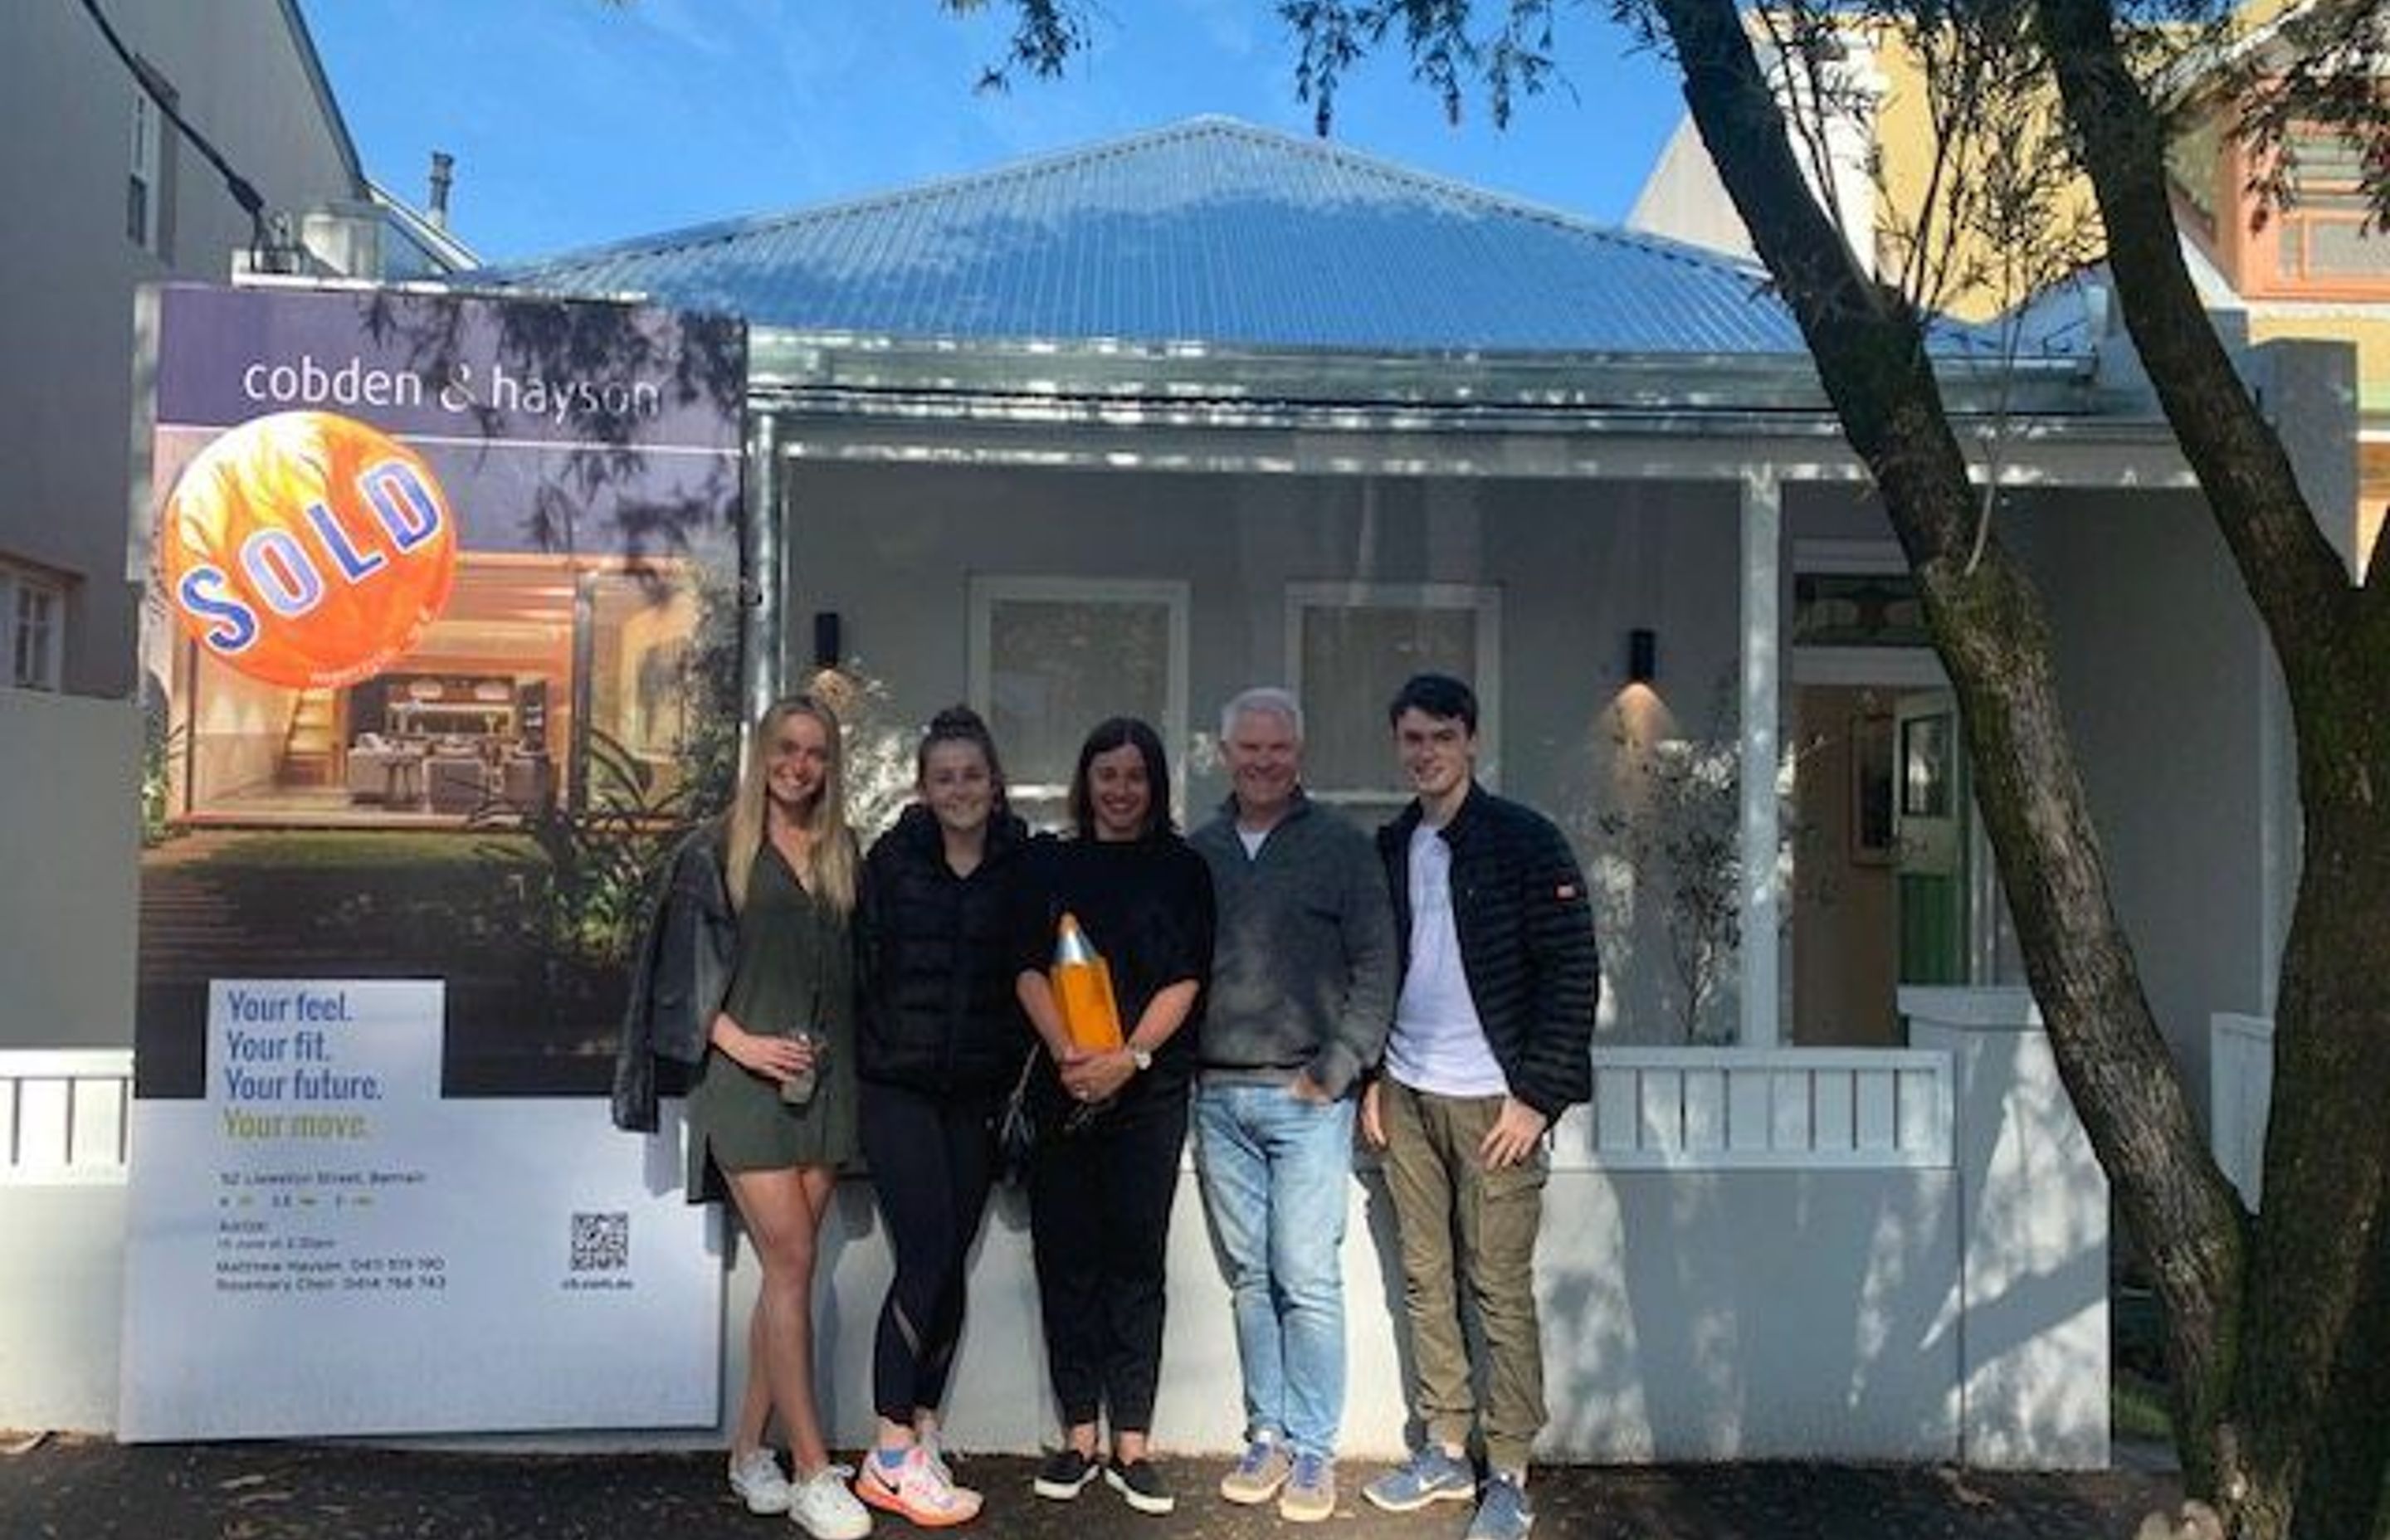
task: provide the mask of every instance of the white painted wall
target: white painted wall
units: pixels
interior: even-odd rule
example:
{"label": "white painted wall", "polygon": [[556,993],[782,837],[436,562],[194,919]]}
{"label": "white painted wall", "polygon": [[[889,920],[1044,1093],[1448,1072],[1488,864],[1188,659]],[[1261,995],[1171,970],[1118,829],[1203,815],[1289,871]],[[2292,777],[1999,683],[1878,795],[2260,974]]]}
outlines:
{"label": "white painted wall", "polygon": [[1629,230],[1659,236],[1728,255],[1754,261],[1756,252],[1690,115],[1680,118],[1637,196],[1625,222]]}
{"label": "white painted wall", "polygon": [[[1501,790],[1544,811],[1572,833],[1596,882],[1605,842],[1590,827],[1596,797],[1613,794],[1628,629],[1644,625],[1658,633],[1659,664],[1657,734],[1707,738],[1733,699],[1738,627],[1736,491],[1732,485],[1526,481],[1048,471],[906,465],[893,467],[797,461],[787,477],[787,532],[796,571],[785,615],[798,651],[809,649],[814,611],[839,611],[847,651],[889,691],[880,716],[908,725],[968,693],[969,582],[977,574],[1182,580],[1189,585],[1190,723],[1200,752],[1172,745],[1175,773],[1193,772],[1185,801],[1191,822],[1210,815],[1227,787],[1201,748],[1216,731],[1217,707],[1240,688],[1286,678],[1286,584],[1296,580],[1497,585],[1502,595]],[[1664,962],[1653,905],[1604,933],[1604,1042],[1654,1041],[1675,1030],[1661,998]],[[1730,981],[1711,1015],[1731,1024],[1737,998]]]}
{"label": "white painted wall", "polygon": [[[1959,1056],[1631,1051],[1597,1055],[1597,1102],[1561,1123],[1537,1264],[1550,1422],[1540,1448],[1546,1458],[1607,1460],[1835,1457],[2056,1465],[2097,1463],[2105,1457],[2104,1188],[2072,1168],[2081,1142],[2052,1086],[2007,995],[1944,992],[1963,1022],[1995,1021]],[[123,1193],[103,1172],[58,1170],[62,1156],[42,1170],[0,1170],[0,1220],[42,1241],[0,1262],[0,1426],[111,1427]],[[971,1304],[949,1411],[955,1442],[966,1449],[1025,1452],[1053,1434],[1022,1196],[1004,1191],[991,1207],[973,1261]],[[1170,1316],[1156,1441],[1171,1451],[1227,1451],[1241,1434],[1228,1300],[1190,1163],[1181,1174],[1172,1238]],[[1353,1181],[1344,1261],[1351,1371],[1343,1448],[1358,1457],[1391,1457],[1404,1443],[1404,1366],[1390,1212],[1374,1173]],[[851,1446],[870,1436],[869,1345],[890,1262],[866,1183],[842,1183],[827,1234],[817,1309],[823,1403],[837,1443]],[[725,1400],[742,1383],[746,1317],[759,1280],[751,1251],[737,1246],[726,1277]],[[727,1424],[711,1431],[477,1440],[511,1446],[719,1446]],[[58,1056],[0,1056],[0,1106],[9,1106],[12,1075],[54,1072]],[[63,1119],[45,1113],[40,1149],[62,1144]],[[655,1168],[678,1169],[678,1150],[658,1144]]]}
{"label": "white painted wall", "polygon": [[2270,654],[2208,513],[2192,494],[2073,493],[2062,499],[2026,496],[2003,526],[2047,597],[2061,696],[2123,921],[2134,945],[2149,1000],[2199,1106],[2207,1102],[2208,1020],[2214,1011],[2263,1012],[2270,971],[2265,885],[2268,728],[2258,705]]}
{"label": "white painted wall", "polygon": [[138,811],[139,712],[130,702],[0,689],[0,852],[5,852],[6,879],[0,881],[0,1048],[125,1046],[132,1042]]}
{"label": "white painted wall", "polygon": [[[1538,1269],[1551,1423],[1542,1446],[1548,1458],[1625,1460],[1789,1457],[1947,1459],[1955,1450],[1959,1335],[1947,1329],[1958,1258],[1956,1201],[1941,1061],[1908,1055],[1897,1070],[1928,1114],[1871,1121],[1847,1056],[1713,1057],[1689,1072],[1677,1057],[1645,1052],[1615,1067],[1628,1112],[1615,1129],[1578,1111],[1559,1131]],[[54,1163],[0,1172],[0,1211],[45,1240],[0,1270],[1,1426],[112,1427],[113,1306],[121,1288],[122,1174]],[[953,1437],[962,1448],[1028,1452],[1053,1432],[1022,1195],[1005,1190],[991,1207],[974,1259],[971,1304],[949,1411]],[[1182,1168],[1171,1244],[1172,1303],[1156,1438],[1170,1450],[1227,1451],[1242,1438],[1231,1309],[1191,1161]],[[1344,1252],[1350,1375],[1344,1451],[1388,1457],[1405,1446],[1405,1366],[1391,1210],[1373,1171],[1354,1180]],[[891,1261],[867,1182],[844,1182],[826,1235],[816,1312],[824,1411],[841,1444],[870,1438],[870,1341]],[[1733,1075],[1792,1087],[1845,1110],[1845,1121],[1787,1123],[1777,1108],[1746,1129],[1722,1118],[1698,1128],[1653,1123],[1648,1090],[1669,1075],[1718,1078],[1720,1110],[1746,1099],[1723,1090]],[[0,1057],[0,1106],[42,1104],[17,1142],[36,1156],[68,1140],[59,1087],[10,1079],[55,1071],[55,1056]],[[745,1322],[759,1280],[752,1251],[734,1244],[725,1303],[725,1415],[745,1373]],[[727,1424],[710,1432],[638,1435],[631,1443],[718,1443]],[[669,1139],[657,1145],[658,1166],[679,1165]],[[1753,1140],[1789,1139],[1794,1148],[1757,1150]]]}
{"label": "white painted wall", "polygon": [[2274,1022],[2268,1018],[2219,1012],[2211,1021],[2211,1084],[2209,1110],[2211,1149],[2221,1170],[2240,1194],[2242,1201],[2254,1211],[2261,1201],[2265,1139],[2271,1113]]}
{"label": "white painted wall", "polygon": [[0,1251],[0,1429],[104,1431],[115,1426],[123,1264],[126,1189],[121,1181],[109,1185],[48,1182],[14,1186],[0,1179],[0,1231],[12,1238]]}
{"label": "white painted wall", "polygon": [[[1934,1460],[1955,1457],[1958,1339],[1941,1324],[1957,1254],[1956,1184],[1950,1172],[1676,1172],[1577,1169],[1552,1174],[1537,1269],[1549,1423],[1538,1448],[1543,1458],[1600,1461],[1807,1457]],[[951,1434],[959,1447],[1025,1453],[1056,1437],[1029,1257],[1025,1200],[1007,1193],[993,1206],[975,1258],[970,1311],[949,1406]],[[1170,1307],[1154,1439],[1165,1450],[1227,1452],[1243,1437],[1231,1308],[1191,1168],[1181,1174],[1171,1240]],[[1342,1452],[1357,1457],[1392,1458],[1406,1447],[1400,1284],[1389,1205],[1376,1175],[1355,1178],[1343,1255],[1349,1379]],[[874,1424],[868,1392],[872,1324],[888,1277],[887,1253],[865,1187],[844,1185],[825,1251],[832,1267],[822,1299],[827,1415],[842,1444],[867,1442]],[[726,1369],[733,1388],[743,1371],[744,1315],[758,1278],[743,1247],[730,1281]]]}
{"label": "white painted wall", "polygon": [[124,1243],[126,1126],[131,1087],[131,1054],[122,1048],[15,1052],[0,1049],[0,1232],[11,1240],[0,1249],[0,1428],[102,1430],[114,1426]]}
{"label": "white painted wall", "polygon": [[[126,237],[126,192],[135,84],[79,5],[9,6],[0,80],[0,207],[8,210],[8,238],[0,244],[0,308],[12,363],[0,379],[0,548],[78,577],[69,606],[64,687],[70,692],[123,697],[135,688],[135,599],[123,574],[134,383],[133,295],[137,284],[176,276],[225,279],[234,249],[250,244],[251,223],[224,190],[220,176],[186,145],[168,156],[163,258]],[[177,94],[179,108],[276,208],[297,211],[324,199],[363,196],[351,150],[309,73],[286,0],[113,0],[104,8],[128,46],[154,65]]]}
{"label": "white painted wall", "polygon": [[1956,1107],[1961,1264],[1955,1329],[1960,1342],[1961,1457],[1971,1466],[2020,1469],[2102,1469],[2109,1462],[2109,1187],[2059,1076],[2037,1008],[2024,989],[1910,988],[1899,992],[1913,1046],[1951,1055]]}
{"label": "white painted wall", "polygon": [[[1844,58],[1826,65],[1835,96],[1822,115],[1814,106],[1799,107],[1800,121],[1822,128],[1823,165],[1803,135],[1794,138],[1794,154],[1814,196],[1844,232],[1861,271],[1872,273],[1876,263],[1878,191],[1870,159],[1875,149],[1877,109],[1887,84],[1875,65],[1872,44],[1856,29],[1844,34]],[[1680,119],[1638,194],[1625,222],[1627,229],[1674,239],[1730,256],[1756,260],[1755,249],[1694,121],[1689,112]],[[1789,116],[1810,96],[1802,66],[1787,65],[1765,37],[1758,37],[1757,55]],[[1818,195],[1831,182],[1832,198]]]}

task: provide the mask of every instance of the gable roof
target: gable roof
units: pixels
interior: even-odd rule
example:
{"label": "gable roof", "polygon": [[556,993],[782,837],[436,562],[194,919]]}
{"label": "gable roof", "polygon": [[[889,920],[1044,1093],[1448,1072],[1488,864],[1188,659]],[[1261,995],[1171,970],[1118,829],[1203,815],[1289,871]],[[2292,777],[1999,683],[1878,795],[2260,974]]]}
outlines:
{"label": "gable roof", "polygon": [[1805,351],[1796,327],[1754,264],[1607,227],[1317,142],[1204,116],[1110,142],[899,191],[772,216],[716,224],[471,275],[468,281],[557,293],[629,295],[796,331],[955,340],[1120,341],[1366,352],[1795,354]]}

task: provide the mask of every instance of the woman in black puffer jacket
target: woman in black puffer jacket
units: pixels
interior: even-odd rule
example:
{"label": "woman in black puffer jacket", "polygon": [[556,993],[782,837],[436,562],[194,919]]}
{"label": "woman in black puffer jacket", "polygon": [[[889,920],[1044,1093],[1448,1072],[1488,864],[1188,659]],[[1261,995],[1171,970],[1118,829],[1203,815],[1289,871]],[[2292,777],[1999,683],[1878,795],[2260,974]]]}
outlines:
{"label": "woman in black puffer jacket", "polygon": [[1012,929],[1026,875],[1027,828],[1008,807],[995,744],[976,712],[956,706],[934,718],[917,754],[917,801],[874,845],[864,865],[857,914],[864,1007],[857,1039],[862,1146],[895,1254],[894,1275],[878,1323],[873,1373],[879,1437],[856,1481],[856,1494],[870,1505],[932,1527],[961,1522],[977,1513],[979,1495],[955,1485],[935,1435],[964,1309],[966,1262],[995,1176],[992,1117],[1020,1070],[1033,1036],[1015,995]]}

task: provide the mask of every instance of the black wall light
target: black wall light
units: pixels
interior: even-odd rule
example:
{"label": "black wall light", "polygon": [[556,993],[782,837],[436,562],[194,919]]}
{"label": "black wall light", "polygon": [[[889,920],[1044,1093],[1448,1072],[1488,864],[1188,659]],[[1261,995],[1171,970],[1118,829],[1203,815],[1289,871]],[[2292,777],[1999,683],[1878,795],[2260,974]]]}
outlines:
{"label": "black wall light", "polygon": [[838,668],[842,661],[842,617],[838,610],[819,610],[813,614],[813,640],[814,664],[817,669]]}
{"label": "black wall light", "polygon": [[1650,628],[1634,628],[1628,634],[1626,674],[1629,684],[1651,684],[1656,679],[1656,633]]}

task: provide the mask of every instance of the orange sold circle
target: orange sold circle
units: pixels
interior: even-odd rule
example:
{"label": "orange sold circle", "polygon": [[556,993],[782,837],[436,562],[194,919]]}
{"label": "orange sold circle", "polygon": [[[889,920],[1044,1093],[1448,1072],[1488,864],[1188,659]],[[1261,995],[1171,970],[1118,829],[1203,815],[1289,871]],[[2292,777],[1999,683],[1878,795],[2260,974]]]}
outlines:
{"label": "orange sold circle", "polygon": [[453,583],[456,546],[454,511],[422,457],[369,425],[336,414],[299,410],[253,419],[226,431],[184,469],[162,513],[159,558],[167,600],[201,648],[251,677],[291,687],[329,687],[372,675],[409,650],[444,607]]}

